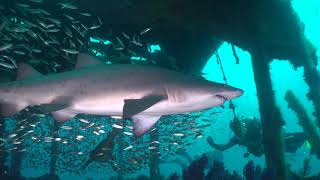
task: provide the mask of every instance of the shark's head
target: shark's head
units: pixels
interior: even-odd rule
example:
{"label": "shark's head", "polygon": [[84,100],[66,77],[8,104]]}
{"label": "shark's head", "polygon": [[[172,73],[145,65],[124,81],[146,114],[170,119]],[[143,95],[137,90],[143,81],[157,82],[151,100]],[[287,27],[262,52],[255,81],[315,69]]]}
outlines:
{"label": "shark's head", "polygon": [[223,84],[218,83],[214,83],[213,87],[210,91],[215,99],[219,99],[224,102],[228,100],[230,100],[238,97],[242,95],[243,94],[243,90],[230,86]]}
{"label": "shark's head", "polygon": [[198,106],[195,108],[199,109],[203,109],[221,105],[225,103],[228,99],[229,100],[239,97],[243,94],[243,90],[227,85],[224,84],[207,81],[203,80],[205,81],[196,81],[184,87],[184,94],[188,102],[188,106]]}

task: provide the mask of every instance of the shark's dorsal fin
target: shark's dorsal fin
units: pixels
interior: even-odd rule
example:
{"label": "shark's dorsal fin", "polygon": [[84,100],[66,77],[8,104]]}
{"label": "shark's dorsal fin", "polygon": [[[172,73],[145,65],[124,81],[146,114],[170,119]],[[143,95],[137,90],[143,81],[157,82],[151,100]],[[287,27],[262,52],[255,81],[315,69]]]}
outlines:
{"label": "shark's dorsal fin", "polygon": [[124,118],[130,118],[135,115],[149,108],[167,97],[160,95],[151,95],[149,96],[144,97],[141,99],[126,99],[124,100],[123,115]]}
{"label": "shark's dorsal fin", "polygon": [[79,54],[78,54],[77,58],[77,62],[75,68],[76,69],[78,69],[90,66],[96,65],[100,65],[105,64],[96,58],[87,54],[81,53]]}
{"label": "shark's dorsal fin", "polygon": [[28,78],[38,76],[42,76],[42,74],[37,71],[31,66],[25,63],[19,63],[18,65],[17,76],[17,80],[27,79]]}
{"label": "shark's dorsal fin", "polygon": [[162,116],[158,116],[140,115],[136,115],[132,117],[133,123],[134,123],[133,128],[134,133],[136,137],[140,137],[141,136],[151,129],[156,123],[160,118]]}

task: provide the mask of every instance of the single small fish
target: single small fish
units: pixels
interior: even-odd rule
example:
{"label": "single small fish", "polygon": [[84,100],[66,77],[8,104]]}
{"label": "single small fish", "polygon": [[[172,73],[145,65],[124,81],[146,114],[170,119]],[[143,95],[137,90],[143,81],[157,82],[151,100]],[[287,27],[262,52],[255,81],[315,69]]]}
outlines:
{"label": "single small fish", "polygon": [[85,16],[90,17],[93,16],[89,13],[79,13],[79,14]]}
{"label": "single small fish", "polygon": [[144,29],[140,32],[140,36],[141,35],[145,34],[151,30],[150,26],[149,28]]}
{"label": "single small fish", "polygon": [[61,21],[57,19],[53,18],[48,18],[50,17],[46,18],[46,19],[59,26],[61,23]]}
{"label": "single small fish", "polygon": [[116,36],[116,38],[119,43],[121,47],[124,47],[124,43],[123,42],[120,38]]}
{"label": "single small fish", "polygon": [[127,33],[122,32],[122,34],[125,38],[129,40],[130,38],[131,37],[126,34]]}
{"label": "single small fish", "polygon": [[55,33],[60,31],[61,30],[57,28],[55,29],[51,29],[45,30],[46,32]]}
{"label": "single small fish", "polygon": [[185,136],[184,134],[180,133],[175,133],[172,135],[180,137]]}
{"label": "single small fish", "polygon": [[82,140],[84,137],[85,136],[79,135],[75,138],[78,140]]}
{"label": "single small fish", "polygon": [[160,142],[158,141],[152,141],[151,144],[153,143],[160,144]]}
{"label": "single small fish", "polygon": [[133,146],[131,145],[123,149],[125,151],[133,148]]}
{"label": "single small fish", "polygon": [[43,0],[28,0],[35,3],[43,3]]}
{"label": "single small fish", "polygon": [[89,123],[89,121],[84,119],[79,119],[79,121],[87,124]]}
{"label": "single small fish", "polygon": [[20,141],[14,141],[13,144],[16,145],[23,143]]}
{"label": "single small fish", "polygon": [[70,54],[76,54],[81,53],[77,50],[73,49],[62,49],[62,51],[63,51]]}
{"label": "single small fish", "polygon": [[133,126],[128,126],[130,125],[126,126],[127,128],[133,130]]}
{"label": "single small fish", "polygon": [[82,128],[80,129],[84,130],[89,128],[93,126],[95,124],[93,123],[89,124],[89,125]]}
{"label": "single small fish", "polygon": [[134,134],[130,132],[124,132],[124,134],[131,136]]}
{"label": "single small fish", "polygon": [[137,56],[137,54],[133,51],[129,49],[127,49],[127,52],[134,56]]}
{"label": "single small fish", "polygon": [[153,149],[156,149],[158,147],[153,146],[151,146],[149,147],[147,148],[151,150]]}
{"label": "single small fish", "polygon": [[50,139],[45,139],[44,142],[51,143],[53,141]]}
{"label": "single small fish", "polygon": [[73,38],[72,33],[72,31],[67,27],[65,27],[64,31],[66,34],[67,35],[71,38]]}
{"label": "single small fish", "polygon": [[99,135],[100,135],[99,132],[95,131],[93,131],[94,134]]}
{"label": "single small fish", "polygon": [[3,21],[0,25],[0,32],[6,27],[7,23],[6,19],[5,21]]}
{"label": "single small fish", "polygon": [[43,51],[41,49],[33,48],[32,47],[31,51],[37,53],[41,53]]}
{"label": "single small fish", "polygon": [[23,8],[29,8],[30,6],[30,5],[18,3],[15,3],[15,5],[16,5]]}
{"label": "single small fish", "polygon": [[26,152],[27,151],[26,148],[23,148],[23,149],[16,151],[19,152]]}
{"label": "single small fish", "polygon": [[31,14],[40,14],[43,12],[39,9],[35,9],[29,8],[30,9],[25,9]]}
{"label": "single small fish", "polygon": [[17,68],[12,65],[4,62],[0,62],[0,66],[2,66],[9,69],[14,69]]}
{"label": "single small fish", "polygon": [[116,47],[112,49],[115,49],[113,50],[120,51],[124,49],[124,47]]}
{"label": "single small fish", "polygon": [[0,47],[0,51],[4,51],[11,48],[13,45],[14,44],[6,44],[1,46]]}
{"label": "single small fish", "polygon": [[196,134],[196,138],[202,138],[204,136],[202,134],[198,134],[197,136]]}
{"label": "single small fish", "polygon": [[59,3],[60,6],[61,4],[61,8],[64,9],[68,9],[75,10],[79,8],[73,5],[68,3]]}
{"label": "single small fish", "polygon": [[0,141],[2,141],[6,143],[8,141],[4,140],[6,139],[0,138]]}
{"label": "single small fish", "polygon": [[81,28],[82,26],[84,30],[85,29],[86,31],[90,30],[88,29],[90,28],[85,25],[81,23],[80,22]]}
{"label": "single small fish", "polygon": [[123,126],[121,126],[117,124],[113,124],[112,127],[119,129],[123,129]]}
{"label": "single small fish", "polygon": [[65,17],[72,21],[76,19],[75,18],[69,15],[65,14],[64,15]]}
{"label": "single small fish", "polygon": [[98,18],[99,24],[102,25],[102,22],[99,16]]}
{"label": "single small fish", "polygon": [[[15,27],[11,29],[13,32],[19,33],[23,33],[29,31],[29,28],[21,27]],[[15,36],[13,37],[17,37],[19,36]]]}
{"label": "single small fish", "polygon": [[10,138],[13,138],[17,136],[17,135],[18,134],[14,133],[7,136]]}
{"label": "single small fish", "polygon": [[58,142],[62,140],[61,138],[55,138],[54,141]]}
{"label": "single small fish", "polygon": [[122,116],[111,116],[111,118],[116,119],[122,119]]}
{"label": "single small fish", "polygon": [[42,9],[38,9],[42,12],[41,13],[46,15],[49,16],[52,14],[47,11]]}
{"label": "single small fish", "polygon": [[131,42],[136,45],[138,46],[142,46],[140,47],[144,46],[139,42],[135,40],[132,40]]}
{"label": "single small fish", "polygon": [[61,128],[63,129],[70,130],[73,128],[69,126],[62,126]]}
{"label": "single small fish", "polygon": [[88,28],[91,30],[93,30],[101,27],[101,25],[94,25]]}
{"label": "single small fish", "polygon": [[103,130],[99,130],[98,132],[102,134],[105,133],[107,133]]}
{"label": "single small fish", "polygon": [[31,137],[32,140],[37,140],[39,138],[35,137]]}
{"label": "single small fish", "polygon": [[26,53],[22,51],[18,51],[16,50],[12,52],[19,55],[26,55]]}

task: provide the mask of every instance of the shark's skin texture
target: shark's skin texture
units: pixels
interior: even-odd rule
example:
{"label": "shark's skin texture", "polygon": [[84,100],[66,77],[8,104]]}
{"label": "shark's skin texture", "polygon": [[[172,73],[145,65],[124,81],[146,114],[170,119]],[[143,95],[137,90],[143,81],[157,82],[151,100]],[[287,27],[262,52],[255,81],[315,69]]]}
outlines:
{"label": "shark's skin texture", "polygon": [[153,126],[162,115],[179,114],[202,110],[221,105],[227,100],[233,99],[242,95],[243,91],[239,89],[219,83],[211,82],[201,78],[190,76],[177,72],[153,66],[115,64],[111,65],[104,64],[89,55],[79,54],[76,69],[72,71],[43,76],[27,65],[23,64],[18,69],[18,81],[0,84],[0,113],[5,116],[13,115],[29,105],[38,105],[43,106],[45,110],[50,111],[56,120],[63,122],[79,114],[86,114],[116,116],[122,116],[125,118],[133,118],[135,135],[139,136],[143,134]]}

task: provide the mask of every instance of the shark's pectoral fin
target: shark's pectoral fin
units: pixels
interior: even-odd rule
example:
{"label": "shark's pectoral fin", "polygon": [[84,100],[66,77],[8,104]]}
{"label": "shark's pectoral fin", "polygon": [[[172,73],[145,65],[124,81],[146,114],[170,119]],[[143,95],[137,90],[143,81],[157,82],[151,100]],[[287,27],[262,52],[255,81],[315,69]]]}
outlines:
{"label": "shark's pectoral fin", "polygon": [[15,79],[19,80],[26,79],[32,77],[38,76],[42,76],[43,75],[34,69],[34,68],[27,64],[23,63],[19,63],[18,66],[17,74],[17,78]]}
{"label": "shark's pectoral fin", "polygon": [[78,54],[77,58],[77,62],[75,68],[76,69],[78,69],[86,67],[96,65],[97,65],[105,64],[96,58],[92,56],[85,54],[81,53],[79,54]]}
{"label": "shark's pectoral fin", "polygon": [[136,116],[132,116],[133,123],[134,123],[133,127],[134,133],[136,137],[139,137],[146,133],[147,131],[151,129],[160,118],[162,116],[158,116],[140,115],[134,115]]}
{"label": "shark's pectoral fin", "polygon": [[126,99],[124,100],[123,115],[124,118],[129,118],[147,109],[164,99],[166,99],[166,97],[159,95],[151,95],[153,96],[148,96],[144,97],[141,99]]}
{"label": "shark's pectoral fin", "polygon": [[55,120],[59,122],[64,122],[76,116],[77,114],[69,110],[65,109],[61,110],[52,112],[51,113]]}
{"label": "shark's pectoral fin", "polygon": [[3,116],[11,116],[16,114],[20,111],[26,107],[27,107],[27,105],[16,103],[18,104],[10,103],[1,103],[0,106],[0,114]]}
{"label": "shark's pectoral fin", "polygon": [[41,111],[44,113],[48,113],[61,110],[66,108],[70,106],[67,104],[61,104],[57,103],[55,104],[42,104],[41,107]]}

